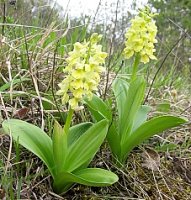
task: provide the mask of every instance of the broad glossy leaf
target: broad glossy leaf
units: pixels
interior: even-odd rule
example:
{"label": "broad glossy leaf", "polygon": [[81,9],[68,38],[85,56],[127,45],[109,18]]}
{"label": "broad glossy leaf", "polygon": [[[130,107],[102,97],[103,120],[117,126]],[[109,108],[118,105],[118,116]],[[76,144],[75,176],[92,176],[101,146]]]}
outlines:
{"label": "broad glossy leaf", "polygon": [[121,149],[120,144],[120,138],[118,133],[117,130],[115,123],[113,122],[111,126],[110,126],[108,131],[107,138],[108,141],[113,154],[119,156],[120,154]]}
{"label": "broad glossy leaf", "polygon": [[36,126],[18,119],[12,119],[4,121],[2,125],[4,130],[7,134],[11,135],[15,141],[19,141],[20,144],[39,157],[47,166],[51,173],[54,178],[55,174],[55,167],[53,157],[52,145],[52,141],[50,137],[42,130]]}
{"label": "broad glossy leaf", "polygon": [[159,116],[161,117],[156,117],[144,123],[133,133],[128,137],[126,141],[126,145],[123,146],[122,153],[121,161],[123,162],[126,158],[130,151],[136,146],[140,144],[145,140],[156,134],[158,134],[170,128],[175,127],[187,122],[187,120],[183,118],[172,116]]}
{"label": "broad glossy leaf", "polygon": [[88,106],[89,107],[92,114],[96,121],[99,121],[105,118],[106,120],[107,118],[110,122],[112,118],[112,114],[111,110],[105,102],[100,98],[96,95],[93,95],[92,99],[89,101],[86,97],[85,101]]}
{"label": "broad glossy leaf", "polygon": [[103,120],[99,122],[90,127],[80,138],[70,146],[66,163],[65,169],[69,172],[71,172],[77,169],[82,165],[90,161],[95,154],[96,153],[103,142],[106,136],[108,128],[108,122],[107,120]]}
{"label": "broad glossy leaf", "polygon": [[118,78],[116,78],[113,83],[112,86],[112,87],[116,100],[118,112],[119,120],[120,122],[123,115],[127,102],[126,101],[128,93],[129,85],[130,84],[126,81],[122,79]]}
{"label": "broad glossy leaf", "polygon": [[[133,127],[134,120],[139,109],[141,105],[141,103],[144,97],[145,87],[145,81],[140,77],[131,82],[128,88],[128,83],[126,83],[126,88],[124,81],[118,81],[118,84],[123,85],[123,88],[125,88],[127,93],[123,94],[125,92],[121,92],[122,88],[121,89],[118,85],[119,91],[116,91],[119,93],[118,96],[123,96],[119,98],[121,102],[118,101],[118,105],[119,117],[118,123],[119,133],[121,140],[121,146],[126,145],[124,144],[126,140],[126,139],[131,132]],[[122,105],[122,106],[120,105],[121,103]],[[120,109],[124,108],[123,109],[123,110]]]}
{"label": "broad glossy leaf", "polygon": [[56,191],[56,192],[61,193],[66,191],[71,184],[72,183],[77,183],[89,186],[98,186],[96,187],[105,186],[109,186],[113,184],[118,181],[118,176],[112,172],[110,171],[98,168],[87,168],[74,172],[76,173],[71,173],[65,172],[61,173],[57,178],[54,183],[54,187]]}
{"label": "broad glossy leaf", "polygon": [[151,107],[149,106],[144,105],[140,106],[140,107],[136,115],[134,120],[132,132],[133,132],[142,124],[147,120],[147,116],[151,109]]}
{"label": "broad glossy leaf", "polygon": [[54,127],[53,135],[52,139],[53,145],[53,154],[55,162],[55,169],[57,173],[58,173],[63,170],[64,165],[67,155],[68,151],[67,146],[68,146],[67,141],[67,135],[65,134],[63,129],[58,122],[55,122]]}
{"label": "broad glossy leaf", "polygon": [[69,129],[68,138],[67,136],[68,142],[68,147],[72,145],[72,143],[73,143],[82,135],[93,125],[91,122],[86,122],[84,123],[78,124],[74,126],[73,126]]}

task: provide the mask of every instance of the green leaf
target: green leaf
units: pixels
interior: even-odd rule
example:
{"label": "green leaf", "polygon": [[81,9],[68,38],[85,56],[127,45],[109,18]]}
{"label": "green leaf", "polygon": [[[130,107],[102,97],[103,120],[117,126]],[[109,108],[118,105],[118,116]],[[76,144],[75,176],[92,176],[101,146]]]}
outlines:
{"label": "green leaf", "polygon": [[67,147],[67,136],[64,131],[63,129],[57,121],[56,121],[54,125],[53,138],[52,137],[53,147],[53,153],[55,164],[56,172],[58,173],[63,170],[64,164],[67,157],[68,150]]}
{"label": "green leaf", "polygon": [[149,113],[151,109],[151,107],[149,106],[144,105],[140,106],[140,107],[135,117],[132,131],[133,132],[141,125],[147,120],[148,111]]}
{"label": "green leaf", "polygon": [[86,122],[84,123],[78,124],[74,126],[73,126],[69,129],[69,133],[67,138],[68,140],[68,147],[70,146],[82,135],[93,125],[91,122]]}
{"label": "green leaf", "polygon": [[121,145],[123,146],[126,140],[126,139],[131,132],[133,127],[133,123],[137,113],[139,109],[144,97],[145,87],[145,82],[143,79],[139,78],[138,78],[130,84],[127,96],[126,102],[126,106],[124,112],[124,113],[121,119],[121,123],[119,125],[119,133],[121,136]]}
{"label": "green leaf", "polygon": [[30,80],[31,79],[25,78],[21,78],[23,79],[14,79],[10,82],[6,83],[2,86],[0,88],[0,92],[6,91],[5,90],[10,88],[12,84],[12,86],[13,86],[17,84],[22,83],[22,82]]}
{"label": "green leaf", "polygon": [[128,93],[129,85],[130,84],[126,81],[122,79],[116,78],[113,83],[112,86],[113,91],[116,99],[117,106],[119,118],[119,121],[121,121],[122,116],[123,118],[123,113],[125,109],[127,101],[126,103],[126,101]]}
{"label": "green leaf", "polygon": [[90,108],[90,112],[91,112],[96,121],[100,121],[105,118],[106,120],[107,118],[110,122],[112,119],[112,114],[111,110],[108,106],[102,99],[95,95],[93,95],[92,99],[89,101],[86,97],[85,102],[88,106]]}
{"label": "green leaf", "polygon": [[71,183],[77,183],[89,186],[98,186],[96,187],[105,186],[109,186],[113,184],[118,181],[118,176],[112,172],[107,170],[96,168],[87,168],[74,172],[76,173],[72,173],[64,172],[60,174],[59,175],[54,183],[54,188],[57,193],[61,193],[64,192],[70,187]]}
{"label": "green leaf", "polygon": [[166,144],[162,144],[160,145],[155,147],[155,150],[159,152],[173,152],[179,148],[180,149],[181,148],[180,145],[173,143],[164,143]]}
{"label": "green leaf", "polygon": [[50,138],[44,131],[37,127],[29,123],[25,122],[21,120],[13,119],[8,120],[4,121],[2,125],[5,132],[11,136],[12,136],[15,141],[18,141],[18,138],[20,144],[36,155],[46,164],[52,175],[54,177],[55,175],[54,170],[55,172],[55,167],[54,163],[52,147],[52,142]]}
{"label": "green leaf", "polygon": [[121,151],[120,142],[120,138],[118,133],[116,127],[115,123],[113,122],[109,128],[107,136],[107,139],[108,141],[113,154],[116,155],[117,155],[117,157],[119,156]]}
{"label": "green leaf", "polygon": [[65,169],[67,170],[65,171],[71,172],[75,170],[84,164],[88,162],[86,161],[91,161],[92,158],[98,150],[101,145],[103,142],[106,136],[108,128],[108,122],[107,120],[103,120],[99,122],[90,127],[81,137],[69,147],[68,157],[67,157]]}
{"label": "green leaf", "polygon": [[170,103],[161,103],[156,106],[156,110],[160,112],[166,112],[166,113],[170,111]]}
{"label": "green leaf", "polygon": [[140,77],[139,77],[129,84],[123,80],[119,79],[118,80],[114,85],[114,90],[116,98],[118,110],[119,117],[118,122],[119,135],[121,139],[121,147],[125,145],[125,142],[128,136],[131,132],[133,127],[133,123],[137,113],[140,107],[144,97],[145,87],[145,80]]}
{"label": "green leaf", "polygon": [[136,146],[140,144],[145,140],[156,134],[158,134],[170,128],[178,126],[186,122],[187,122],[187,120],[183,118],[172,116],[159,116],[161,117],[156,117],[142,124],[133,134],[129,135],[129,136],[126,141],[126,145],[124,147],[123,145],[122,154],[122,160],[124,161],[131,150]]}

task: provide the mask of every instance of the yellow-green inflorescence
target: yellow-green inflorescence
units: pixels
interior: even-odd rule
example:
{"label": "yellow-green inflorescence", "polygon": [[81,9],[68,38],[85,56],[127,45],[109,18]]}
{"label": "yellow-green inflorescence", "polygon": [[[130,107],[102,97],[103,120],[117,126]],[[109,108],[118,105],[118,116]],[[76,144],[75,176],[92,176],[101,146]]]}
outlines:
{"label": "yellow-green inflorescence", "polygon": [[66,60],[67,64],[63,71],[65,75],[64,79],[59,85],[60,89],[57,93],[57,95],[62,95],[62,104],[66,104],[68,102],[72,110],[80,109],[79,108],[82,100],[84,96],[90,99],[92,98],[93,92],[97,90],[100,79],[100,75],[104,70],[103,64],[105,63],[105,59],[108,53],[102,52],[102,45],[97,44],[101,39],[102,36],[95,33],[93,33],[89,41],[85,41],[81,43],[78,42],[74,44],[74,48],[73,51],[69,52],[69,56]]}
{"label": "yellow-green inflorescence", "polygon": [[154,13],[153,15],[147,7],[139,12],[139,15],[135,17],[135,18],[131,20],[131,25],[129,29],[126,33],[125,35],[126,39],[124,53],[125,58],[131,58],[133,55],[138,54],[140,55],[140,62],[144,63],[144,64],[149,62],[151,58],[151,60],[156,60],[156,58],[154,55],[155,49],[153,44],[158,42],[155,38],[157,33],[157,28],[153,19]]}

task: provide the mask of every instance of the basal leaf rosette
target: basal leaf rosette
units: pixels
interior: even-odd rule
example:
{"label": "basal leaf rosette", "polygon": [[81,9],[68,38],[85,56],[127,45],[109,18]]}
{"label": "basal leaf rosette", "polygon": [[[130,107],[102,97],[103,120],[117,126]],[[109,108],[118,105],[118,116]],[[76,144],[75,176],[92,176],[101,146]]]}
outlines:
{"label": "basal leaf rosette", "polygon": [[97,44],[101,39],[102,36],[95,33],[91,36],[89,41],[85,41],[82,43],[78,42],[74,44],[74,48],[73,51],[69,52],[69,56],[66,60],[67,64],[63,71],[65,75],[64,79],[59,85],[60,89],[57,93],[57,95],[62,95],[62,104],[69,103],[71,109],[75,110],[79,109],[81,102],[84,96],[88,97],[90,99],[92,98],[93,92],[97,90],[100,79],[100,75],[104,70],[103,64],[105,63],[105,59],[108,53],[102,52],[102,45]]}
{"label": "basal leaf rosette", "polygon": [[128,31],[126,32],[125,37],[126,39],[124,53],[125,58],[129,59],[130,58],[136,54],[140,54],[140,62],[145,63],[143,64],[147,63],[151,60],[156,60],[156,56],[155,58],[154,53],[156,51],[153,44],[157,43],[156,37],[157,31],[157,25],[156,27],[155,22],[153,19],[154,13],[153,15],[147,7],[139,12],[139,15],[135,17],[135,18],[131,20],[131,25]]}

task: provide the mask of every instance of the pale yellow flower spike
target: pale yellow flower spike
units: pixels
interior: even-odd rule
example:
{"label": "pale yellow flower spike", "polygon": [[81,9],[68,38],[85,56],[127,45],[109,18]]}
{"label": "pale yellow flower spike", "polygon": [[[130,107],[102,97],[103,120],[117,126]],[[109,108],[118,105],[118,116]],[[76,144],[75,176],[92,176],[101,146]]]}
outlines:
{"label": "pale yellow flower spike", "polygon": [[155,50],[154,47],[154,43],[157,43],[157,40],[155,39],[157,32],[157,28],[153,19],[154,14],[152,14],[148,8],[143,9],[145,10],[141,10],[138,16],[131,20],[131,25],[129,29],[125,35],[126,39],[124,53],[125,58],[127,59],[131,58],[134,54],[139,53],[140,55],[140,62],[144,63],[144,64],[149,62],[151,58],[151,60],[156,60],[156,58],[154,55]]}
{"label": "pale yellow flower spike", "polygon": [[103,63],[105,63],[105,59],[108,53],[102,52],[102,46],[97,44],[101,39],[102,36],[95,33],[93,33],[89,41],[85,41],[82,43],[78,42],[74,44],[74,48],[73,51],[69,52],[69,56],[66,60],[68,65],[63,70],[66,75],[64,80],[59,84],[60,89],[57,93],[57,95],[62,95],[62,104],[69,103],[70,107],[74,110],[78,110],[80,107],[80,103],[85,95],[91,100],[94,91],[96,91],[100,80],[100,73],[104,71]]}

